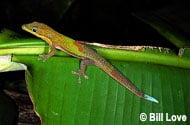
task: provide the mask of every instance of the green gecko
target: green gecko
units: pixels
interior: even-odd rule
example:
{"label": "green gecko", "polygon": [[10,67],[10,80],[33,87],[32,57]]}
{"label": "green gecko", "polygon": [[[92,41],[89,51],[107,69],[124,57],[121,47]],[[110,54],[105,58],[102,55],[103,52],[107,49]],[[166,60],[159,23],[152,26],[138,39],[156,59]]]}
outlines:
{"label": "green gecko", "polygon": [[68,37],[57,32],[53,29],[46,25],[42,23],[37,22],[33,22],[31,23],[22,25],[22,29],[42,39],[48,43],[50,47],[50,52],[46,55],[40,55],[41,60],[45,60],[53,56],[55,52],[55,49],[58,49],[67,53],[77,58],[81,59],[80,68],[79,72],[72,71],[73,74],[77,74],[78,76],[78,81],[80,84],[81,80],[80,76],[83,75],[86,80],[89,77],[85,74],[86,66],[91,65],[95,65],[104,71],[114,79],[120,83],[122,85],[128,89],[133,93],[138,96],[152,102],[158,103],[158,101],[154,98],[142,92],[134,85],[133,85],[131,81],[125,77],[108,62],[102,56],[98,55],[96,51],[77,41]]}

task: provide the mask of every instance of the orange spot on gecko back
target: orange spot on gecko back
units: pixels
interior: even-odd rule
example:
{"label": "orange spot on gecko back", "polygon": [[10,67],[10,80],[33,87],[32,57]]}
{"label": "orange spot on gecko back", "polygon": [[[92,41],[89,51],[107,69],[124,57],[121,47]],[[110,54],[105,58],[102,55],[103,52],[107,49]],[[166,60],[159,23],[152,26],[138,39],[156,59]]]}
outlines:
{"label": "orange spot on gecko back", "polygon": [[83,51],[83,47],[82,46],[79,42],[75,41],[74,42],[73,44],[76,46],[77,46],[78,49],[81,53]]}

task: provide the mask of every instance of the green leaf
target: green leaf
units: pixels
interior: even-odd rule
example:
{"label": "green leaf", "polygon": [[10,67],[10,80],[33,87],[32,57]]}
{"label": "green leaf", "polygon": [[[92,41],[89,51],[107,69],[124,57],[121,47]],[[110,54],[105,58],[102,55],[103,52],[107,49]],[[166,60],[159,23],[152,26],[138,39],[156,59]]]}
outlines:
{"label": "green leaf", "polygon": [[[57,51],[56,55],[45,62],[38,60],[38,55],[48,51],[48,47],[40,40],[35,41],[34,38],[32,43],[30,39],[18,39],[14,41],[9,40],[8,42],[1,42],[0,49],[0,55],[9,54],[13,54],[12,61],[22,63],[27,65],[26,75],[27,87],[31,98],[34,104],[34,108],[39,115],[44,125],[50,124],[82,125],[121,125],[130,124],[134,125],[141,124],[181,124],[188,125],[190,121],[168,122],[165,118],[167,112],[170,118],[173,115],[184,115],[189,118],[190,111],[189,106],[190,102],[189,98],[190,98],[189,84],[190,78],[189,76],[190,72],[190,62],[188,54],[180,57],[169,51],[162,51],[158,48],[143,47],[137,51],[129,50],[120,50],[100,48],[96,48],[98,53],[107,58],[113,60],[109,60],[112,64],[136,85],[139,89],[148,94],[153,96],[158,99],[160,103],[157,104],[146,101],[134,95],[110,77],[105,72],[94,66],[89,66],[86,73],[90,78],[87,80],[82,78],[82,84],[78,84],[76,75],[71,74],[71,70],[78,70],[79,66],[79,59],[69,57],[62,52]],[[164,121],[155,121],[151,122],[147,119],[145,122],[140,121],[140,113],[146,113],[148,118],[151,113],[163,113],[164,117]]]}
{"label": "green leaf", "polygon": [[[78,70],[79,62],[80,60],[68,57],[53,57],[47,60],[46,62],[38,61],[36,56],[14,56],[13,60],[18,60],[28,65],[27,80],[28,89],[35,106],[35,109],[39,114],[44,125],[49,124],[61,124],[78,125],[115,124],[119,125],[128,124],[150,124],[149,120],[142,122],[138,119],[141,113],[159,113],[164,113],[164,119],[165,117],[165,113],[169,113],[170,116],[174,114],[188,115],[189,118],[190,111],[188,107],[189,104],[190,92],[188,91],[190,78],[185,75],[190,74],[190,70],[151,64],[132,62],[125,62],[111,61],[113,65],[132,81],[141,90],[157,98],[161,102],[157,104],[141,99],[130,92],[111,78],[105,73],[96,67],[90,66],[87,71],[90,78],[88,80],[82,79],[82,84],[77,84],[77,76],[71,74],[71,70]],[[160,122],[153,122],[156,124],[169,124],[165,120]],[[180,122],[178,123],[189,124],[186,122]]]}

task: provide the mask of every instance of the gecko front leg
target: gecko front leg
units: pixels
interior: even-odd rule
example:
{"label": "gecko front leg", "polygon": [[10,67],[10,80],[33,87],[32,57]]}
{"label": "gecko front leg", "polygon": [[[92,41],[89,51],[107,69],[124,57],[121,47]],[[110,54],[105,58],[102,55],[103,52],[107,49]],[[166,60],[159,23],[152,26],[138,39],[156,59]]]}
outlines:
{"label": "gecko front leg", "polygon": [[78,83],[81,83],[81,77],[79,76],[83,75],[85,79],[86,79],[90,78],[85,74],[86,68],[88,65],[92,65],[95,64],[93,60],[86,58],[84,59],[82,59],[80,63],[80,68],[78,72],[74,71],[72,71],[72,74],[74,74],[78,75]]}
{"label": "gecko front leg", "polygon": [[53,44],[51,45],[50,46],[50,52],[48,54],[44,54],[40,55],[39,56],[38,60],[42,60],[43,62],[47,61],[45,60],[51,57],[55,54],[55,48]]}

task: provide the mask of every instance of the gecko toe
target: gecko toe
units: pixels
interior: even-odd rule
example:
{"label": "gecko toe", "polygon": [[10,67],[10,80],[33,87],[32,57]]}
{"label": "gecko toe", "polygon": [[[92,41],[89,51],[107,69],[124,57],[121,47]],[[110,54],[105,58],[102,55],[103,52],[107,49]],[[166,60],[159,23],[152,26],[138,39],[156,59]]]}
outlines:
{"label": "gecko toe", "polygon": [[79,75],[79,73],[75,71],[71,71],[72,75],[73,74]]}
{"label": "gecko toe", "polygon": [[88,75],[84,74],[83,75],[85,79],[89,79]]}
{"label": "gecko toe", "polygon": [[44,63],[47,59],[47,55],[39,55],[38,60],[42,60]]}

